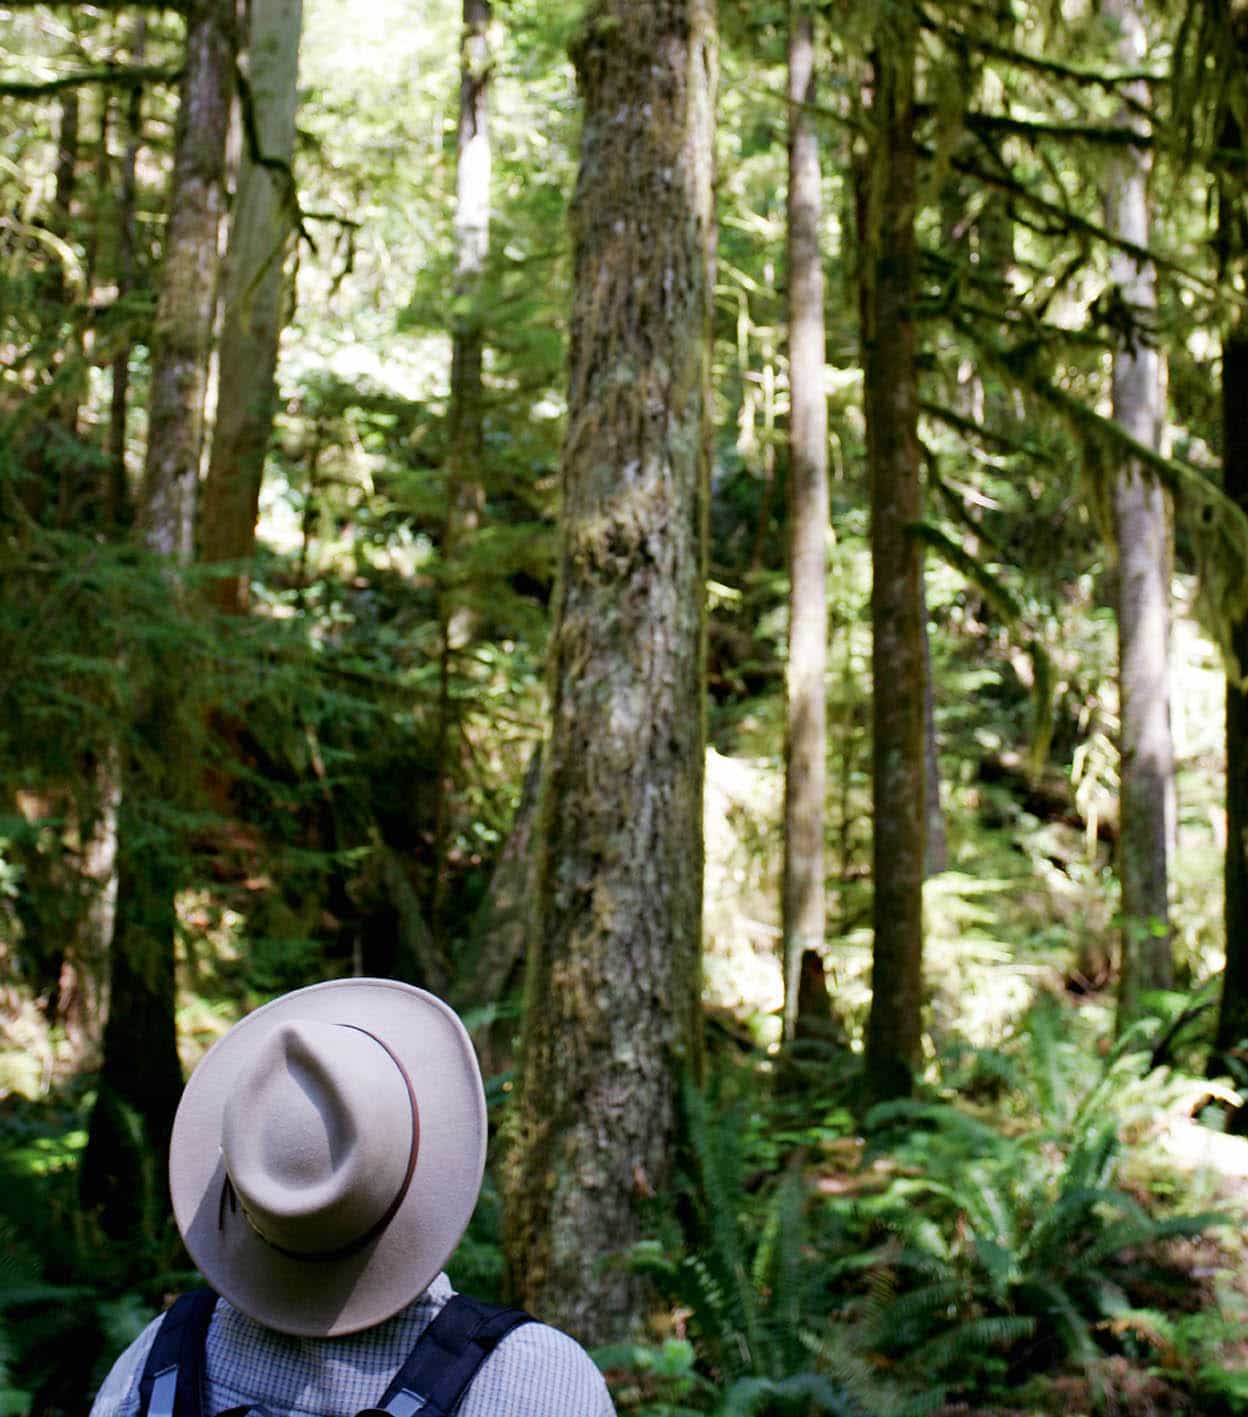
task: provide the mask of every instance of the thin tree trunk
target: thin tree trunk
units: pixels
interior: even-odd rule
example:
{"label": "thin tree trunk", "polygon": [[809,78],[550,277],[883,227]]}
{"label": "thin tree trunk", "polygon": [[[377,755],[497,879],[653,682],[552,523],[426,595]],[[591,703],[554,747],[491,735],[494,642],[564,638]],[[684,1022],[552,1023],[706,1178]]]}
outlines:
{"label": "thin tree trunk", "polygon": [[[1227,675],[1225,717],[1226,763],[1226,840],[1224,886],[1225,973],[1210,1072],[1225,1073],[1229,1057],[1239,1052],[1248,1038],[1248,614],[1232,625],[1231,644],[1234,663]],[[1228,304],[1227,326],[1223,333],[1221,399],[1224,491],[1248,513],[1248,326],[1238,306]],[[1248,252],[1244,246],[1243,214],[1248,165],[1241,156],[1224,180],[1219,196],[1221,243],[1228,274],[1241,294],[1248,285]],[[1243,154],[1245,137],[1240,113],[1229,103],[1219,136],[1223,153]],[[1248,69],[1248,16],[1240,11],[1234,23],[1240,75]],[[1228,1129],[1240,1135],[1248,1133],[1248,1106],[1240,1106],[1232,1116]]]}
{"label": "thin tree trunk", "polygon": [[[829,515],[827,472],[828,421],[824,379],[825,352],[824,287],[819,234],[822,202],[820,161],[814,121],[803,106],[815,102],[814,25],[806,0],[790,0],[788,54],[789,142],[788,224],[788,304],[790,400],[789,517],[790,605],[786,678],[786,755],[782,929],[785,977],[784,1036],[790,1042],[796,1036],[803,975],[821,968],[825,927],[824,826],[826,783],[826,717],[825,680],[827,656],[826,539]],[[808,985],[807,998],[819,998]]]}
{"label": "thin tree trunk", "polygon": [[865,237],[861,242],[864,282],[864,388],[871,489],[873,676],[873,971],[865,1060],[868,1090],[875,1099],[905,1095],[911,1090],[921,1048],[924,842],[924,670],[920,588],[921,549],[911,529],[921,515],[915,320],[917,164],[913,138],[916,28],[914,12],[903,6],[881,11],[876,32],[872,105],[873,138],[867,177]]}
{"label": "thin tree trunk", "polygon": [[227,565],[232,569],[205,581],[206,597],[223,612],[241,614],[247,611],[250,577],[247,565],[253,557],[264,465],[272,432],[275,378],[285,285],[286,254],[294,222],[290,168],[294,150],[298,62],[303,0],[250,0],[250,121],[260,156],[281,165],[276,168],[255,161],[248,141],[243,143],[225,267],[217,401],[211,451],[198,522],[200,562]]}
{"label": "thin tree trunk", "polygon": [[473,920],[469,938],[475,954],[467,988],[460,987],[463,1007],[489,1010],[486,1021],[474,1032],[483,1070],[488,1075],[500,1073],[509,1064],[519,1026],[514,1017],[494,1014],[491,1007],[506,1003],[521,978],[535,875],[535,836],[541,777],[542,751],[540,744],[532,753],[511,829],[494,869],[486,895]]}
{"label": "thin tree trunk", "polygon": [[[1237,620],[1231,631],[1235,668],[1227,677],[1225,719],[1226,761],[1226,838],[1224,904],[1226,963],[1211,1071],[1225,1073],[1227,1056],[1242,1050],[1248,1037],[1248,615]],[[1238,318],[1223,339],[1222,403],[1224,490],[1248,513],[1248,329]],[[1233,1116],[1231,1129],[1241,1135],[1248,1131],[1248,1107],[1240,1107]]]}
{"label": "thin tree trunk", "polygon": [[[1168,686],[1169,592],[1169,530],[1164,490],[1133,460],[1122,469],[1115,484],[1114,507],[1118,564],[1118,618],[1121,762],[1119,860],[1123,917],[1118,1008],[1119,1029],[1138,1014],[1142,992],[1171,987],[1173,980],[1168,911],[1167,854],[1170,821],[1174,814],[1174,773]],[[1141,444],[1157,447],[1162,416],[1159,354],[1148,342],[1156,308],[1155,269],[1124,252],[1113,253],[1110,279],[1137,325],[1113,359],[1113,417]],[[1140,247],[1149,244],[1148,151],[1143,147],[1125,150],[1116,162],[1107,186],[1106,218],[1109,228]],[[1119,26],[1119,58],[1127,66],[1140,64],[1148,47],[1138,0],[1103,0],[1103,12]],[[1137,102],[1148,102],[1147,84],[1139,83],[1133,96]]]}
{"label": "thin tree trunk", "polygon": [[935,716],[935,688],[933,679],[925,586],[925,580],[920,572],[920,617],[923,645],[924,689],[925,836],[925,877],[936,876],[948,868],[948,845],[940,789],[938,746]]}
{"label": "thin tree trunk", "polygon": [[[112,386],[106,451],[107,461],[104,512],[106,527],[120,528],[128,518],[129,496],[126,454],[131,359],[134,340],[129,325],[126,335],[112,362]],[[117,273],[117,301],[121,304],[134,294],[137,278],[137,235],[136,220],[138,151],[142,143],[142,89],[137,84],[130,92],[127,110],[127,136],[120,177]],[[132,62],[137,65],[143,63],[146,41],[146,17],[140,14],[136,19],[131,50]]]}
{"label": "thin tree trunk", "polygon": [[512,1143],[506,1171],[505,1249],[510,1288],[521,1301],[588,1343],[643,1329],[648,1302],[644,1281],[616,1257],[643,1234],[642,1201],[667,1185],[677,1140],[680,1074],[700,1072],[703,723],[710,285],[715,18],[712,0],[596,0],[574,53],[585,107],[579,179],[572,212],[575,282],[571,326],[569,418],[563,458],[562,549],[551,664],[552,726],[544,760],[534,918],[531,927],[521,1082],[509,1123]]}
{"label": "thin tree trunk", "polygon": [[152,367],[148,442],[138,520],[143,541],[149,549],[183,566],[191,559],[207,375],[218,286],[218,233],[225,206],[225,147],[233,89],[234,18],[231,0],[192,0],[188,6],[185,66],[181,89],[169,214],[151,348]]}
{"label": "thin tree trunk", "polygon": [[[175,827],[155,820],[162,804],[177,804],[183,779],[178,706],[178,665],[157,665],[156,685],[138,706],[122,773],[118,839],[120,886],[110,963],[109,1009],[97,1103],[92,1113],[81,1175],[84,1204],[97,1209],[108,1234],[129,1239],[167,1212],[166,1150],[181,1086],[175,1028],[175,904],[180,862]],[[224,205],[224,159],[234,74],[233,6],[231,0],[193,0],[187,11],[186,49],[163,266],[153,335],[149,439],[137,524],[145,547],[168,561],[171,598],[180,594],[176,574],[191,558],[194,497],[217,282],[218,228]]]}
{"label": "thin tree trunk", "polygon": [[488,256],[492,157],[488,122],[491,65],[488,31],[491,18],[490,0],[463,0],[454,236],[456,271],[452,328],[452,361],[448,438],[447,514],[442,547],[444,578],[439,599],[440,655],[433,880],[430,912],[435,932],[440,928],[447,885],[447,856],[452,830],[452,798],[456,777],[449,760],[455,727],[452,689],[455,661],[471,643],[476,618],[464,595],[465,580],[460,563],[464,546],[479,529],[485,508],[483,379],[484,349],[481,294]]}

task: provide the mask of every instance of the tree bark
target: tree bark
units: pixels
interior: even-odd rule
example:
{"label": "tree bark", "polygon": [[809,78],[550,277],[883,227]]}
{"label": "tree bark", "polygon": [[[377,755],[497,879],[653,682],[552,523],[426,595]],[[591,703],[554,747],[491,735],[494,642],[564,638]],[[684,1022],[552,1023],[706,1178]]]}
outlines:
{"label": "tree bark", "polygon": [[[542,749],[539,745],[532,753],[509,835],[496,863],[485,897],[474,917],[470,931],[471,965],[466,988],[462,984],[459,1002],[464,1009],[486,1009],[506,1001],[519,979],[524,958],[535,871],[535,833],[541,778]],[[483,1070],[488,1074],[501,1072],[509,1060],[518,1026],[514,1018],[491,1018],[474,1032]]]}
{"label": "tree bark", "polygon": [[923,949],[922,888],[925,855],[924,712],[925,679],[921,614],[921,548],[911,529],[921,516],[915,319],[917,164],[913,135],[917,20],[908,5],[881,10],[876,29],[865,231],[861,246],[864,279],[863,304],[864,389],[871,491],[873,674],[873,967],[865,1062],[868,1092],[877,1099],[909,1094],[920,1059]]}
{"label": "tree bark", "polygon": [[[1225,1073],[1229,1058],[1237,1059],[1236,1080],[1242,1083],[1243,1048],[1248,1036],[1248,613],[1231,626],[1232,665],[1227,674],[1225,717],[1226,763],[1226,840],[1224,886],[1225,972],[1210,1072]],[[1248,512],[1248,325],[1238,304],[1227,303],[1228,321],[1223,333],[1221,406],[1224,491],[1242,508]],[[1220,127],[1221,152],[1237,155],[1219,179],[1219,236],[1225,277],[1230,279],[1241,298],[1248,287],[1248,249],[1245,245],[1244,211],[1248,195],[1248,160],[1244,158],[1245,135],[1239,111],[1228,102]],[[1233,19],[1237,70],[1226,92],[1234,94],[1248,71],[1248,15],[1241,7]],[[1248,1105],[1234,1111],[1227,1128],[1240,1136],[1248,1132]]]}
{"label": "tree bark", "polygon": [[[110,958],[109,1015],[105,1030],[99,1090],[80,1178],[84,1203],[97,1210],[108,1235],[130,1241],[167,1212],[166,1150],[181,1087],[175,1028],[175,900],[181,874],[176,829],[158,818],[162,804],[177,804],[183,779],[176,665],[155,666],[154,683],[137,707],[121,772],[118,824],[119,893]],[[194,499],[217,282],[218,227],[224,204],[225,147],[234,77],[233,0],[195,0],[188,12],[185,71],[176,134],[173,178],[153,341],[149,440],[136,527],[146,548],[167,561],[171,599],[180,594],[177,571],[191,559]]]}
{"label": "tree bark", "polygon": [[[1232,627],[1232,646],[1235,664],[1226,684],[1226,836],[1224,906],[1226,965],[1212,1061],[1217,1072],[1225,1071],[1225,1057],[1241,1049],[1248,1038],[1248,677],[1248,616],[1243,616]],[[1222,406],[1224,491],[1248,512],[1248,329],[1238,318],[1223,339]],[[1232,1129],[1241,1134],[1248,1130],[1248,1108],[1237,1110]]]}
{"label": "tree bark", "polygon": [[260,156],[282,164],[279,169],[257,162],[244,141],[224,273],[224,308],[219,357],[219,383],[211,452],[198,521],[200,560],[206,564],[227,564],[231,569],[204,582],[207,599],[223,612],[241,614],[247,611],[250,579],[247,565],[253,558],[263,472],[272,431],[276,368],[285,288],[285,259],[294,222],[290,168],[294,150],[298,62],[303,0],[251,0],[249,32],[251,120]]}
{"label": "tree bark", "polygon": [[[134,342],[132,334],[128,331],[112,362],[112,383],[106,451],[107,467],[104,501],[104,517],[107,528],[118,529],[127,520],[130,502],[126,458],[131,360]],[[138,271],[136,211],[138,151],[142,143],[143,89],[137,85],[130,90],[127,108],[127,139],[121,168],[118,219],[117,302],[125,302],[135,291]],[[137,65],[143,62],[146,42],[146,18],[141,15],[136,19],[131,51],[132,59]]]}
{"label": "tree bark", "polygon": [[192,557],[195,498],[202,444],[204,403],[218,285],[218,235],[225,204],[225,147],[233,89],[235,42],[233,7],[229,0],[192,0],[188,7],[185,62],[177,124],[170,205],[152,342],[148,442],[138,520],[143,541],[149,549],[183,565]]}
{"label": "tree bark", "polygon": [[447,512],[442,548],[443,580],[439,598],[440,656],[433,884],[430,914],[437,931],[443,912],[455,776],[449,762],[454,712],[452,690],[455,660],[471,643],[476,618],[464,595],[466,579],[461,565],[463,548],[480,526],[485,507],[483,378],[484,348],[481,294],[488,256],[492,159],[488,121],[491,65],[488,30],[492,13],[488,0],[463,0],[454,236],[456,273],[452,321],[452,361],[448,435]]}
{"label": "tree bark", "polygon": [[[1120,1031],[1138,1014],[1142,992],[1171,987],[1173,980],[1167,898],[1169,824],[1174,818],[1174,774],[1168,686],[1169,592],[1169,528],[1164,490],[1132,461],[1121,470],[1114,488],[1114,510],[1118,565],[1118,624],[1120,712],[1120,811],[1119,866],[1122,894],[1122,929],[1118,1013]],[[1156,448],[1162,421],[1160,359],[1148,327],[1156,312],[1155,270],[1124,252],[1112,254],[1111,282],[1131,320],[1124,346],[1114,354],[1112,380],[1114,418],[1141,443]],[[1152,161],[1146,147],[1125,149],[1114,164],[1106,193],[1106,225],[1141,248],[1149,243],[1148,173]],[[1140,65],[1148,47],[1138,0],[1103,0],[1103,13],[1119,27],[1118,56],[1125,66]],[[1148,102],[1148,85],[1140,82],[1132,96],[1138,102]],[[1133,114],[1123,112],[1122,122],[1137,123]]]}
{"label": "tree bark", "polygon": [[[827,653],[826,542],[829,513],[827,470],[828,421],[824,379],[825,351],[824,288],[820,243],[822,192],[817,132],[806,106],[816,101],[814,25],[806,0],[790,0],[788,47],[789,169],[787,212],[790,418],[789,441],[789,545],[790,601],[786,679],[786,739],[782,929],[785,986],[783,1032],[787,1042],[796,1038],[803,972],[821,968],[825,928],[824,825],[826,785],[826,715],[825,682]],[[820,997],[808,984],[807,998]]]}
{"label": "tree bark", "polygon": [[561,563],[551,653],[552,726],[544,760],[521,1081],[509,1121],[511,1144],[506,1171],[505,1247],[510,1289],[521,1301],[588,1343],[642,1329],[649,1301],[643,1281],[624,1264],[603,1264],[642,1234],[641,1201],[666,1185],[677,1138],[681,1073],[700,1071],[704,615],[708,470],[710,262],[715,24],[713,0],[596,0],[577,42],[575,58],[584,105],[580,172],[572,212],[574,267],[568,430],[564,449]]}

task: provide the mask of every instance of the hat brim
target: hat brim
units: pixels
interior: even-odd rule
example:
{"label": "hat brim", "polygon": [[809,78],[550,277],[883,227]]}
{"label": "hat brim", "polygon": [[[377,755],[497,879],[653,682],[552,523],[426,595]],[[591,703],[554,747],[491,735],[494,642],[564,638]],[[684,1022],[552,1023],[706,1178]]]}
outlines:
{"label": "hat brim", "polygon": [[[353,978],[319,983],[283,996],[249,1014],[209,1050],[187,1083],[173,1126],[169,1167],[173,1210],[186,1247],[206,1281],[234,1306],[266,1326],[303,1338],[347,1335],[385,1320],[419,1296],[447,1263],[468,1224],[480,1190],[487,1140],[486,1108],[480,1073],[471,1041],[456,1014],[433,995],[395,980]],[[416,1097],[420,1126],[418,1158],[407,1194],[384,1231],[360,1251],[332,1260],[299,1260],[270,1247],[226,1201],[226,1176],[221,1150],[223,1115],[238,1072],[273,1028],[295,1019],[355,1025],[381,1038],[404,1063]]]}

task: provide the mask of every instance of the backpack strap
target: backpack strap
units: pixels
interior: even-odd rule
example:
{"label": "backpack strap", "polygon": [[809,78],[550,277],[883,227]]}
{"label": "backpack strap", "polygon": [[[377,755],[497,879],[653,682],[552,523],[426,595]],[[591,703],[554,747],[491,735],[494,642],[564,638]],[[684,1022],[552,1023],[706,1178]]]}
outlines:
{"label": "backpack strap", "polygon": [[203,1288],[182,1296],[166,1311],[147,1356],[139,1385],[140,1403],[138,1417],[202,1417],[202,1384],[206,1335],[217,1300],[216,1292]]}
{"label": "backpack strap", "polygon": [[475,1375],[504,1337],[516,1328],[534,1320],[524,1311],[487,1304],[461,1295],[454,1295],[420,1336],[408,1358],[375,1407],[358,1417],[410,1417],[419,1412],[422,1417],[452,1417]]}

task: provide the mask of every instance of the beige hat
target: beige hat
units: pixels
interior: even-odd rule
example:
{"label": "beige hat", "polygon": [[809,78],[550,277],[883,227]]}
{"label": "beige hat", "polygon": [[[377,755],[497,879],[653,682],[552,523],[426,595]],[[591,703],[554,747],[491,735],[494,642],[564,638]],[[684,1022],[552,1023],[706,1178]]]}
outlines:
{"label": "beige hat", "polygon": [[479,1069],[468,1034],[451,1008],[423,990],[390,980],[353,978],[314,985],[282,996],[245,1017],[206,1054],[187,1084],[175,1119],[170,1150],[170,1184],[175,1217],[189,1253],[209,1284],[240,1310],[267,1326],[297,1336],[339,1336],[382,1322],[421,1294],[449,1259],[471,1216],[481,1184],[487,1135],[485,1103]]}

